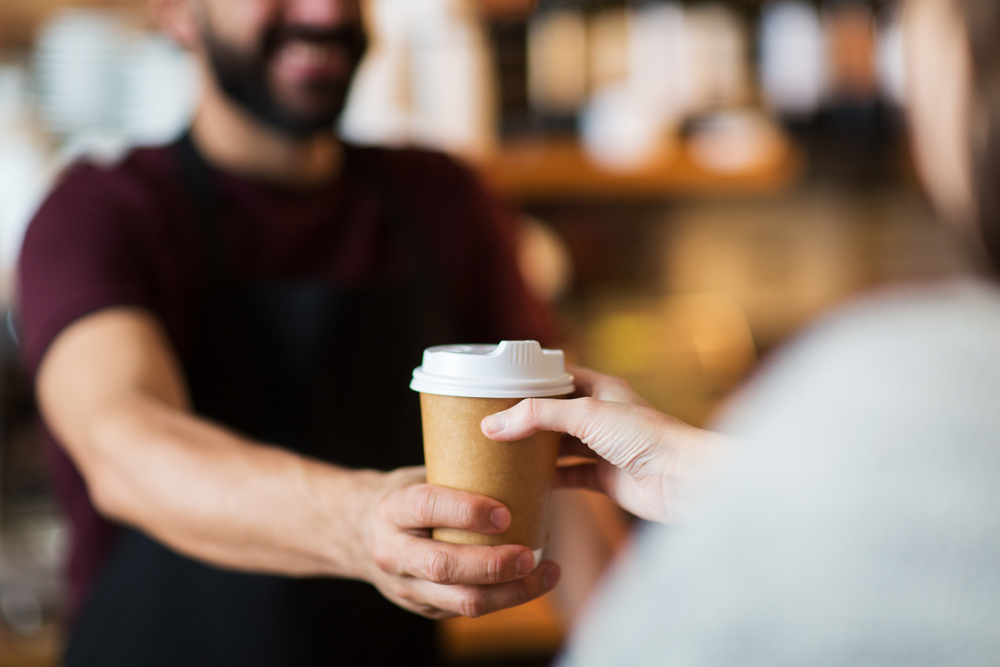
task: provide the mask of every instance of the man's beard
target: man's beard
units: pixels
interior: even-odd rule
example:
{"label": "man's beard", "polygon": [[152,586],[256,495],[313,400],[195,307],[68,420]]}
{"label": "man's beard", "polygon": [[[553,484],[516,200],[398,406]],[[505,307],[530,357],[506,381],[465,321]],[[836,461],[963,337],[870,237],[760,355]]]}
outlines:
{"label": "man's beard", "polygon": [[[250,52],[243,52],[217,39],[207,27],[202,32],[212,70],[217,83],[226,95],[263,123],[283,133],[299,137],[309,136],[323,130],[332,131],[334,123],[340,116],[345,104],[353,76],[367,47],[367,37],[361,25],[350,25],[330,30],[299,26],[276,27],[267,31],[257,48]],[[351,73],[341,79],[310,83],[306,91],[311,100],[309,111],[293,109],[279,100],[268,78],[268,67],[278,49],[289,40],[300,40],[324,46],[337,46],[347,54],[351,62]]]}

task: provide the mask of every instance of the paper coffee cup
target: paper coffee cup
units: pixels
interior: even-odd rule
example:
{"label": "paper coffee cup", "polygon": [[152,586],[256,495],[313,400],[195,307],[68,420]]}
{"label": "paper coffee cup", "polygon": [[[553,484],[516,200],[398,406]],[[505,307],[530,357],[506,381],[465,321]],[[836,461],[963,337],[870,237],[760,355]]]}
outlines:
{"label": "paper coffee cup", "polygon": [[433,532],[434,539],[461,544],[523,544],[536,551],[536,563],[547,541],[551,490],[558,454],[560,433],[542,432],[516,442],[496,442],[483,435],[480,424],[484,417],[514,406],[524,398],[568,396],[573,390],[573,377],[566,372],[562,350],[544,350],[536,341],[504,341],[497,345],[453,345],[428,348],[424,353],[422,366],[414,370],[410,388],[421,393],[425,459],[428,483],[469,491],[491,497],[505,504],[511,512],[511,528],[500,534],[486,535],[449,528],[436,528]]}

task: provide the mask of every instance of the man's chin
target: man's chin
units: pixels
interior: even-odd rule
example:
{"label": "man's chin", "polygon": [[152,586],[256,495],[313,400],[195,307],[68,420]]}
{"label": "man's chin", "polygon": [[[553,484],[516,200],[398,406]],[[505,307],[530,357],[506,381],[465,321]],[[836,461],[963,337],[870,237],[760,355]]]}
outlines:
{"label": "man's chin", "polygon": [[258,123],[272,132],[294,139],[304,139],[323,134],[329,134],[334,132],[340,113],[295,111],[269,104],[248,104],[242,101],[238,106]]}
{"label": "man's chin", "polygon": [[296,138],[306,138],[319,134],[333,132],[342,111],[342,104],[322,105],[311,105],[279,103],[274,102],[266,103],[248,104],[244,102],[241,106],[261,123],[273,131]]}
{"label": "man's chin", "polygon": [[271,129],[290,137],[298,139],[307,139],[318,135],[331,134],[335,131],[336,123],[340,116],[305,117],[287,116],[273,117],[269,119],[263,119]]}
{"label": "man's chin", "polygon": [[339,85],[328,85],[312,86],[308,90],[278,91],[272,96],[273,104],[264,116],[269,125],[299,136],[313,134],[324,131],[331,132],[339,118],[346,102],[346,87]]}

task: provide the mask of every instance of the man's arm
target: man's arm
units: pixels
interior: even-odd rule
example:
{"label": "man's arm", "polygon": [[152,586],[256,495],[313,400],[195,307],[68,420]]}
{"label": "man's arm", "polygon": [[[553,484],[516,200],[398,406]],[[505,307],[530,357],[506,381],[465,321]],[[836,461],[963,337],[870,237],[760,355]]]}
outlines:
{"label": "man's arm", "polygon": [[192,414],[179,364],[157,319],[143,309],[115,308],[97,312],[73,323],[57,336],[43,358],[37,376],[37,396],[44,419],[78,466],[99,511],[115,520],[138,527],[181,553],[224,567],[291,575],[324,575],[368,580],[397,605],[428,616],[479,615],[525,602],[549,590],[559,578],[558,566],[550,562],[532,572],[533,556],[527,547],[511,545],[498,547],[451,545],[429,539],[429,527],[448,526],[484,533],[502,532],[509,525],[510,513],[499,501],[423,483],[423,469],[413,468],[386,473],[348,470],[308,459],[285,450],[253,441]]}

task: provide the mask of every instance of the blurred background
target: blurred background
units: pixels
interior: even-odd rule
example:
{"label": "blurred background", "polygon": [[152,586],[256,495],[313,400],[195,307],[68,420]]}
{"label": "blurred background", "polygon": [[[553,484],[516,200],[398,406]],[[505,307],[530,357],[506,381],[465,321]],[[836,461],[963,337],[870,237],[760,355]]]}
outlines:
{"label": "blurred background", "polygon": [[[680,2],[604,0],[369,0],[375,39],[355,85],[341,132],[357,142],[431,146],[473,162],[496,190],[524,214],[520,261],[528,282],[561,316],[567,352],[574,361],[627,378],[656,408],[703,426],[720,403],[771,349],[826,308],[874,285],[966,270],[960,243],[934,222],[917,186],[905,144],[901,36],[897,2],[868,0]],[[0,305],[6,314],[20,238],[34,210],[62,167],[83,154],[110,161],[133,144],[169,142],[186,126],[199,91],[198,74],[189,58],[149,25],[143,0],[0,0]],[[5,330],[0,339],[0,665],[56,665],[66,532],[49,493],[43,461],[34,439],[33,405],[17,359],[16,341]],[[441,636],[457,665],[545,665],[558,647],[568,621],[548,599],[515,610],[442,624]]]}

